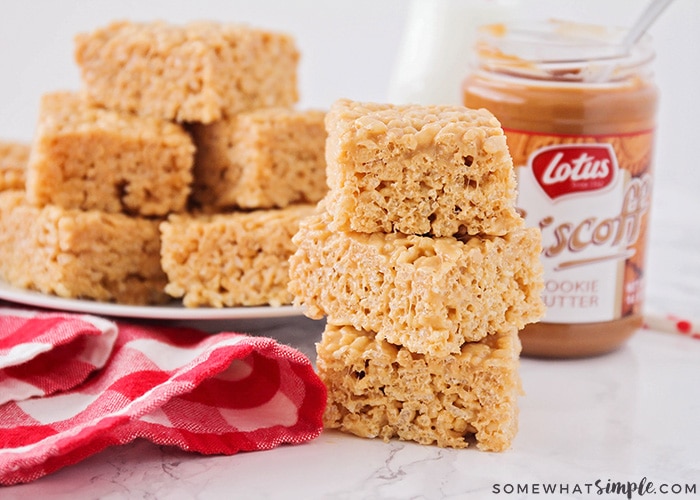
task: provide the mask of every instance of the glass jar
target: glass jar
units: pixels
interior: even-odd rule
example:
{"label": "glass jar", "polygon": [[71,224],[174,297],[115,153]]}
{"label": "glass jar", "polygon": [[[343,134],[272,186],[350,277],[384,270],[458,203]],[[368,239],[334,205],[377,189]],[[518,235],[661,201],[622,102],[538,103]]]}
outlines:
{"label": "glass jar", "polygon": [[470,108],[487,108],[502,122],[518,179],[518,205],[528,225],[540,227],[542,234],[546,314],[543,320],[520,331],[524,355],[547,357],[580,357],[606,353],[619,347],[641,326],[644,291],[645,248],[651,198],[653,141],[658,96],[650,68],[655,55],[647,37],[626,54],[614,43],[621,35],[608,28],[561,22],[551,22],[534,25],[493,25],[482,28],[478,37],[474,65],[463,86],[463,103]]}

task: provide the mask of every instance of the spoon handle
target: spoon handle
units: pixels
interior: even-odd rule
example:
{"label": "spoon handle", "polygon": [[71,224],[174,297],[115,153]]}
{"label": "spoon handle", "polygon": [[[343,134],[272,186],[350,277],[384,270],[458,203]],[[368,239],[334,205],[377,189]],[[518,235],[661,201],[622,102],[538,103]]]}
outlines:
{"label": "spoon handle", "polygon": [[654,21],[673,0],[652,0],[643,13],[637,20],[628,32],[623,41],[623,46],[628,50],[636,43],[652,24]]}

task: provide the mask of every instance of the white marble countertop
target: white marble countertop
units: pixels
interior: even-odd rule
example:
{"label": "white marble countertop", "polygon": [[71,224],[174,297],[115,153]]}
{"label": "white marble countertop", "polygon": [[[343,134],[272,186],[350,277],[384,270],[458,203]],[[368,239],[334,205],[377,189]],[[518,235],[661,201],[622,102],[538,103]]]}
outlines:
{"label": "white marble countertop", "polygon": [[[557,488],[552,498],[627,498],[623,495],[598,495],[598,489],[630,483],[650,485],[659,495],[668,490],[670,499],[700,496],[700,388],[700,341],[670,333],[641,330],[624,348],[610,355],[585,360],[553,361],[522,359],[521,372],[526,395],[520,399],[520,429],[511,449],[502,453],[487,453],[474,449],[454,450],[397,441],[368,440],[330,430],[306,444],[230,456],[201,456],[141,441],[110,449],[32,483],[0,489],[2,500],[35,498],[72,499],[106,499],[223,499],[227,498],[344,499],[464,498],[471,492],[478,498],[503,496],[513,498],[544,495],[545,488]],[[312,357],[323,323],[298,318],[255,322],[239,327],[264,332],[298,348]],[[677,488],[695,495],[673,495]]]}

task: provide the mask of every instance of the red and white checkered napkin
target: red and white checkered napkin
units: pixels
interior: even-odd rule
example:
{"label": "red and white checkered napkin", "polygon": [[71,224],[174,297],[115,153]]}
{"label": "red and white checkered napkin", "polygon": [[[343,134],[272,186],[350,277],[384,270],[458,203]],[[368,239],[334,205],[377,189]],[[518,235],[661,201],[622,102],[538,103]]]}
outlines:
{"label": "red and white checkered napkin", "polygon": [[77,462],[111,445],[124,444],[141,437],[161,445],[169,445],[204,454],[232,454],[237,452],[269,449],[284,443],[299,444],[314,438],[321,433],[326,391],[306,355],[268,338],[248,336],[236,333],[206,334],[195,330],[146,327],[85,316],[0,310],[0,390],[4,402],[0,406],[0,486],[30,481]]}
{"label": "red and white checkered napkin", "polygon": [[117,335],[117,325],[100,318],[87,316],[77,317],[68,317],[60,315],[39,315],[31,311],[0,308],[0,405],[33,397],[50,395],[55,392],[71,389],[86,379],[91,372],[104,366],[113,348]]}

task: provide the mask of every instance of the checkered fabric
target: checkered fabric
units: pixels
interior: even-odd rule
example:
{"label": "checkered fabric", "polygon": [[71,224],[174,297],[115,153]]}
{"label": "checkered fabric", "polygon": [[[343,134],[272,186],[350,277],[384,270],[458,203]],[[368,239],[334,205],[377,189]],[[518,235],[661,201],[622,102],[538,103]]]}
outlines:
{"label": "checkered fabric", "polygon": [[327,391],[305,355],[272,339],[234,333],[206,334],[196,330],[141,326],[82,315],[25,312],[0,310],[0,486],[31,481],[81,460],[112,445],[124,444],[141,437],[160,445],[168,445],[203,454],[232,454],[242,451],[265,450],[284,444],[299,444],[319,436],[321,429]]}

